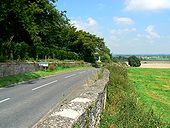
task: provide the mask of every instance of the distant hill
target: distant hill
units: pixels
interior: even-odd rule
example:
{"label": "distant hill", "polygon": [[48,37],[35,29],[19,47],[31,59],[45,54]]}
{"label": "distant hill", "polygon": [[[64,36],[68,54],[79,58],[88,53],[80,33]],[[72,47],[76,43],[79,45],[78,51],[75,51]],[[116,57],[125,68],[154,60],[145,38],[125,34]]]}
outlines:
{"label": "distant hill", "polygon": [[[141,60],[146,61],[170,61],[170,54],[133,54],[136,56]],[[121,60],[125,60],[126,61],[129,56],[132,56],[132,54],[127,55],[129,54],[124,55],[126,54],[122,55],[124,54],[116,54],[118,55],[113,55],[113,58],[115,58],[119,60],[120,59]]]}

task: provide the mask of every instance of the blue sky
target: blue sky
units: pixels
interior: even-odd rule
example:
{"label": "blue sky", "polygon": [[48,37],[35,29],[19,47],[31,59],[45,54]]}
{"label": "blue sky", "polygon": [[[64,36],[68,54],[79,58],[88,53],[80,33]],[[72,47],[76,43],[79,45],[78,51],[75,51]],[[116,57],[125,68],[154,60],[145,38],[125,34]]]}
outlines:
{"label": "blue sky", "polygon": [[107,45],[113,54],[170,54],[170,0],[59,0],[56,4],[56,8],[60,10],[67,10],[67,15],[71,21],[71,23],[75,26],[80,30],[81,29],[97,35],[104,38]]}

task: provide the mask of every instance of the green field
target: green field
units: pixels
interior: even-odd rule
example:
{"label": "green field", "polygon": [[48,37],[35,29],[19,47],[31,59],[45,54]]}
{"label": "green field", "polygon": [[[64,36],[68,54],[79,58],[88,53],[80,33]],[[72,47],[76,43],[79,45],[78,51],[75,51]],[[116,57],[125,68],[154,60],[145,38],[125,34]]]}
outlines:
{"label": "green field", "polygon": [[151,69],[133,68],[129,68],[128,71],[128,76],[131,83],[135,86],[137,93],[139,96],[139,101],[143,102],[148,108],[152,107],[152,108],[157,115],[161,116],[162,119],[166,122],[170,122],[170,69]]}

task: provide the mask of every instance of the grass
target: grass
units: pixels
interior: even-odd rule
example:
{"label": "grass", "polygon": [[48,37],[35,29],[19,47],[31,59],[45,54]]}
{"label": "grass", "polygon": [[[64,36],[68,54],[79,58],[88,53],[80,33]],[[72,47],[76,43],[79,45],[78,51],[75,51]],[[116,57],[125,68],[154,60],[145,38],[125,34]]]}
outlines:
{"label": "grass", "polygon": [[81,128],[80,123],[78,122],[74,124],[73,127],[74,128]]}
{"label": "grass", "polygon": [[129,83],[128,75],[128,71],[126,67],[125,67],[121,64],[116,64],[114,63],[107,66],[110,72],[110,79],[107,88],[107,97],[106,108],[103,112],[101,116],[100,128],[169,128],[170,126],[168,123],[163,122],[163,120],[157,114],[152,107],[146,105],[140,100],[139,99],[138,92],[134,86],[130,81]]}
{"label": "grass", "polygon": [[76,66],[74,67],[67,68],[59,67],[58,67],[54,70],[46,70],[45,72],[45,70],[33,72],[30,72],[22,74],[14,75],[12,76],[0,77],[0,88],[3,87],[4,87],[14,84],[21,82],[30,80],[38,78],[47,76],[61,73],[75,70],[86,68],[91,68],[91,66]]}
{"label": "grass", "polygon": [[147,105],[147,106],[152,107],[153,110],[159,115],[160,115],[163,121],[168,122],[170,123],[170,69],[152,69],[134,68],[129,68],[129,78],[135,87],[139,96],[139,100]]}

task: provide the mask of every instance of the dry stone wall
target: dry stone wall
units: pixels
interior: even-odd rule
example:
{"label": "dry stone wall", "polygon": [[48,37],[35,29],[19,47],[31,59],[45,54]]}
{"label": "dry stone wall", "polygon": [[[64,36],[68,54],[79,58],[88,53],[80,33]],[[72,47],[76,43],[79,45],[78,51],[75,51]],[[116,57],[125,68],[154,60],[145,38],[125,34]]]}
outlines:
{"label": "dry stone wall", "polygon": [[95,82],[95,84],[90,87],[89,88],[86,92],[83,93],[79,96],[68,103],[65,104],[58,109],[54,110],[46,117],[42,120],[37,123],[33,128],[78,128],[76,127],[85,128],[97,128],[99,124],[100,119],[100,115],[105,105],[106,97],[106,86],[109,80],[109,71],[105,69],[103,77]]}
{"label": "dry stone wall", "polygon": [[[18,62],[14,63],[14,62],[12,63],[0,63],[0,77],[8,76],[13,75],[19,74],[27,72],[32,72],[36,71],[41,70],[44,68],[38,65],[40,64],[36,63],[32,63],[34,62],[28,63],[22,62]],[[88,66],[92,65],[90,63],[82,62],[56,62],[58,63],[49,62],[49,64],[55,64],[57,66],[68,67],[81,66],[85,65],[83,66]]]}
{"label": "dry stone wall", "polygon": [[0,63],[0,77],[8,76],[13,75],[14,75],[27,72],[31,72],[35,71],[40,70],[40,68],[38,64],[36,63],[26,63],[19,62],[15,63]]}

